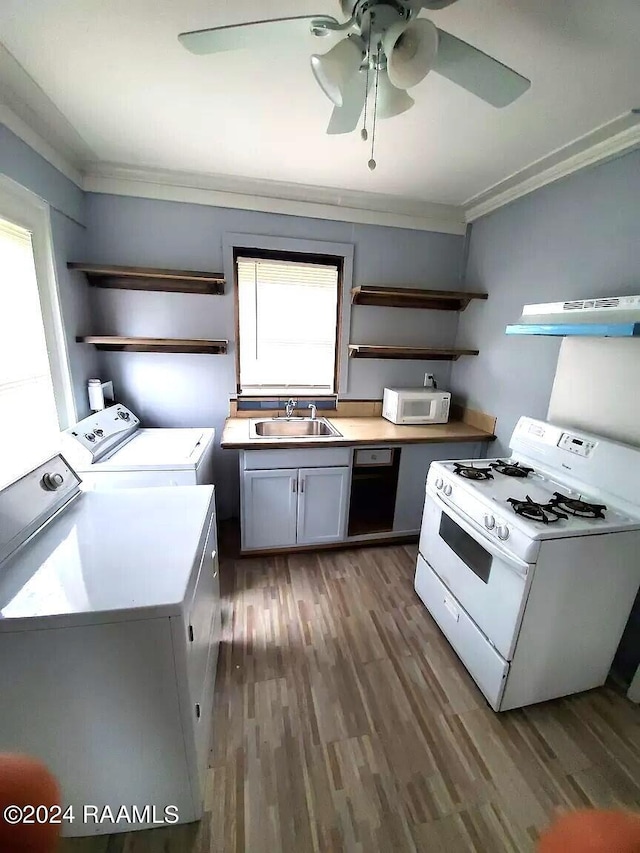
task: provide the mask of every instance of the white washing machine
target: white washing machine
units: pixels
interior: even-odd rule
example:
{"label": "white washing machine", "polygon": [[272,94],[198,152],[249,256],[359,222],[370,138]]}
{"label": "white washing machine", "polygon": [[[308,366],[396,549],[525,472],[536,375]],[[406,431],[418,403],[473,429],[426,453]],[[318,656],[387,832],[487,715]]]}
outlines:
{"label": "white washing machine", "polygon": [[135,414],[122,405],[118,404],[93,414],[62,433],[62,453],[82,479],[84,488],[90,490],[164,486],[203,485],[213,483],[213,456],[215,431],[211,429],[177,428],[143,428]]}
{"label": "white washing machine", "polygon": [[[196,820],[201,816],[206,778],[221,617],[214,495],[213,486],[82,491],[74,471],[58,455],[0,492],[0,751],[24,752],[42,759],[59,779],[66,816],[60,821],[63,835],[95,835]],[[84,811],[87,803],[97,807],[97,813]],[[127,804],[128,814],[119,814],[122,805]]]}

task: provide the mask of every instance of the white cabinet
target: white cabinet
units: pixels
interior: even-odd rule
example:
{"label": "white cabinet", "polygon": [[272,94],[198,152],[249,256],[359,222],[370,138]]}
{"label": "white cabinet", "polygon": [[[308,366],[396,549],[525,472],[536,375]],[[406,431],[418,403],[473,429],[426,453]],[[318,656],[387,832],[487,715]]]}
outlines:
{"label": "white cabinet", "polygon": [[298,503],[298,469],[284,469],[282,470],[260,470],[244,471],[242,482],[242,517],[241,521],[243,549],[278,548],[296,544],[297,507]]}
{"label": "white cabinet", "polygon": [[345,536],[345,529],[349,475],[349,467],[336,467],[334,468],[308,468],[299,470],[298,491],[297,544],[318,544],[343,540]]}
{"label": "white cabinet", "polygon": [[278,548],[299,545],[328,543],[344,539],[348,498],[349,466],[290,469],[262,470],[244,470],[242,476],[242,550]]}
{"label": "white cabinet", "polygon": [[463,459],[478,458],[482,445],[478,443],[453,443],[451,444],[416,444],[402,446],[400,461],[393,528],[393,532],[399,534],[419,532],[421,524],[423,507],[425,498],[425,488],[428,469],[432,461],[458,458]]}

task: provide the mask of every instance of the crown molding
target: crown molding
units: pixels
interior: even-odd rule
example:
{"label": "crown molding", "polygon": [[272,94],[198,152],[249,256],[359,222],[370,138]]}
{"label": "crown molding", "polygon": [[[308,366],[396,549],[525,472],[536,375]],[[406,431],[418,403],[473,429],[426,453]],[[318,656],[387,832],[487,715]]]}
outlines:
{"label": "crown molding", "polygon": [[463,206],[467,223],[471,222],[547,185],[555,182],[580,170],[628,152],[640,145],[640,110],[634,109],[599,127],[569,144],[558,149],[465,202]]}
{"label": "crown molding", "polygon": [[88,167],[83,184],[86,191],[172,201],[322,219],[446,233],[460,235],[465,233],[465,223],[462,209],[454,206],[424,202],[365,192],[349,191],[273,181],[155,169],[144,169],[115,164],[96,163]]}
{"label": "crown molding", "polygon": [[55,168],[80,188],[82,188],[83,180],[82,172],[53,146],[12,110],[4,104],[0,103],[0,124],[5,125],[10,131]]}
{"label": "crown molding", "polygon": [[17,136],[63,174],[81,188],[82,182],[82,164],[94,159],[96,155],[56,105],[6,48],[0,42],[0,121]]}

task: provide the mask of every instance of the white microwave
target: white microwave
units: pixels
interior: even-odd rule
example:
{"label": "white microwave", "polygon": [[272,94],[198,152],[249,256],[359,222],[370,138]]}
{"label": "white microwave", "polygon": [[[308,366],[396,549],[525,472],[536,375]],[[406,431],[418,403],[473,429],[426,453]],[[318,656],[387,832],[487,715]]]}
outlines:
{"label": "white microwave", "polygon": [[428,388],[384,388],[382,416],[393,423],[401,425],[416,424],[436,424],[448,422],[451,394],[447,392],[439,391]]}

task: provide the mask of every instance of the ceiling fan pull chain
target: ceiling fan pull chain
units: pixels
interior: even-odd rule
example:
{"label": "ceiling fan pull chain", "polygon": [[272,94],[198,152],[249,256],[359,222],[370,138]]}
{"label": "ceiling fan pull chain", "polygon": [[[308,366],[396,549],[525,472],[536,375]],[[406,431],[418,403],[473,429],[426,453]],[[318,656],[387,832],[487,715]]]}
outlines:
{"label": "ceiling fan pull chain", "polygon": [[365,97],[364,106],[364,112],[363,127],[360,134],[363,141],[367,141],[368,137],[367,124],[367,112],[369,96],[369,79],[371,59],[371,30],[369,30],[368,39],[366,59],[367,60],[366,69]]}
{"label": "ceiling fan pull chain", "polygon": [[374,158],[375,141],[378,95],[379,70],[380,62],[380,46],[378,45],[376,56],[376,66],[375,85],[374,102],[372,128],[371,153],[371,157],[368,162],[368,166],[371,171],[375,170],[377,164]]}

